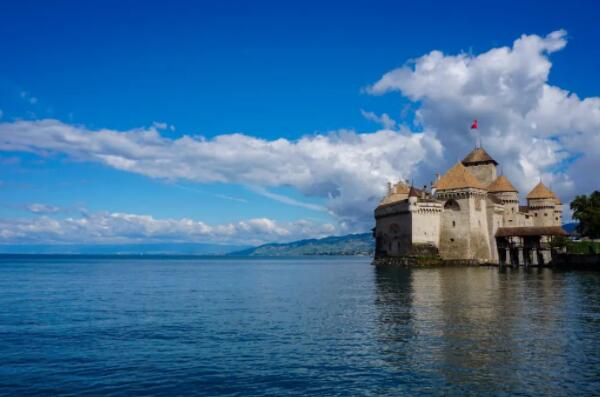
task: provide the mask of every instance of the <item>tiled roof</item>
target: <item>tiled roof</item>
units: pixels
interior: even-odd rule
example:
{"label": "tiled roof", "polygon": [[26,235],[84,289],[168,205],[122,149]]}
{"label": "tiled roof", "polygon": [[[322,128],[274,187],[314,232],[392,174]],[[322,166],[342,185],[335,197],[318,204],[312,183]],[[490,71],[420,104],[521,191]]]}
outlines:
{"label": "tiled roof", "polygon": [[482,163],[491,162],[497,165],[497,163],[483,148],[479,147],[470,152],[462,161],[463,165],[468,165]]}
{"label": "tiled roof", "polygon": [[556,195],[551,191],[540,181],[528,194],[526,197],[528,199],[552,199],[556,198]]}
{"label": "tiled roof", "polygon": [[567,236],[568,234],[562,227],[558,226],[548,226],[546,227],[502,227],[497,229],[496,233],[496,237],[506,237],[517,236],[521,237],[534,236]]}
{"label": "tiled roof", "polygon": [[518,192],[516,188],[512,185],[506,176],[502,175],[503,176],[500,176],[487,187],[488,191],[491,192]]}
{"label": "tiled roof", "polygon": [[472,188],[485,189],[485,186],[466,168],[460,163],[457,163],[444,174],[439,180],[435,182],[434,187],[439,190],[466,188]]}
{"label": "tiled roof", "polygon": [[406,184],[400,181],[393,187],[393,192],[399,194],[408,194],[410,190],[410,187]]}
{"label": "tiled roof", "polygon": [[558,205],[562,205],[562,203],[559,197],[553,192],[552,192],[555,199],[555,204]]}

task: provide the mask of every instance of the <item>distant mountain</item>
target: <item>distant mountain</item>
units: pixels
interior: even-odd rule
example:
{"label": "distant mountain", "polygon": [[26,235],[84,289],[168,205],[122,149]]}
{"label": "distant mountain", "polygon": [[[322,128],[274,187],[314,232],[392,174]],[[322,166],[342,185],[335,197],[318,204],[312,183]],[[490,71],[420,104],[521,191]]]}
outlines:
{"label": "distant mountain", "polygon": [[374,241],[371,233],[364,233],[362,234],[353,234],[341,236],[334,236],[318,239],[313,239],[301,240],[288,243],[272,243],[231,253],[228,255],[237,256],[292,256],[315,255],[373,255]]}
{"label": "distant mountain", "polygon": [[155,243],[153,244],[116,244],[112,245],[74,244],[58,244],[48,245],[44,244],[10,245],[0,245],[0,254],[67,254],[90,255],[223,255],[235,251],[246,249],[250,246],[236,245],[204,244],[186,243]]}
{"label": "distant mountain", "polygon": [[563,226],[562,226],[565,231],[570,234],[574,232],[578,224],[577,222],[570,222],[572,223],[563,224]]}

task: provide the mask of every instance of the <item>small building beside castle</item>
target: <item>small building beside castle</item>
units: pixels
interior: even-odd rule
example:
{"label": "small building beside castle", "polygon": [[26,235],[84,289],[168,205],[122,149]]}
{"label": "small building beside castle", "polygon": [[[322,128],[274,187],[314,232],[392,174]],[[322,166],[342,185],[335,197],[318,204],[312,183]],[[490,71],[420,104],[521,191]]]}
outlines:
{"label": "small building beside castle", "polygon": [[562,228],[562,205],[558,197],[540,181],[526,196],[527,205],[520,206],[519,193],[505,175],[497,176],[498,163],[481,147],[477,147],[461,161],[457,163],[433,183],[430,189],[418,189],[401,181],[393,185],[388,183],[388,192],[375,211],[376,226],[374,230],[376,258],[438,258],[446,262],[467,263],[490,263],[532,265],[544,265],[551,261],[550,242],[556,236],[565,236],[566,232]]}

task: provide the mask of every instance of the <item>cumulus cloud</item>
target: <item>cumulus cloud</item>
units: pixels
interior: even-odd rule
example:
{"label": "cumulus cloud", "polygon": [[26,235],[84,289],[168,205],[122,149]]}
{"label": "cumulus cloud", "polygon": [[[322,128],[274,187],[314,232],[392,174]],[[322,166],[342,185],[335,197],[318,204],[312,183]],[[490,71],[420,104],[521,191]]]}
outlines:
{"label": "cumulus cloud", "polygon": [[212,225],[196,220],[186,218],[178,219],[158,219],[148,215],[102,212],[84,213],[80,216],[57,219],[46,215],[35,218],[0,220],[0,243],[7,244],[32,243],[125,243],[148,242],[201,242],[251,244],[259,244],[275,241],[290,241],[308,237],[331,235],[340,230],[330,223],[318,223],[302,220],[291,222],[279,222],[266,218],[257,218],[231,223]]}
{"label": "cumulus cloud", "polygon": [[[372,211],[383,193],[386,181],[413,178],[418,183],[429,183],[434,172],[441,172],[473,149],[474,139],[468,128],[471,120],[477,117],[484,147],[501,163],[502,170],[524,194],[542,177],[566,202],[573,194],[586,192],[600,185],[596,170],[600,165],[600,97],[582,98],[562,88],[550,84],[551,54],[564,48],[567,44],[566,31],[559,30],[545,36],[523,35],[510,46],[494,48],[479,54],[447,54],[434,50],[386,73],[365,90],[374,96],[396,91],[410,100],[418,133],[384,114],[363,111],[363,116],[382,125],[383,129],[373,132],[339,131],[305,136],[295,140],[282,139],[268,140],[237,133],[206,138],[192,135],[170,138],[160,134],[167,129],[167,123],[155,123],[152,127],[123,131],[106,129],[96,130],[51,119],[0,123],[0,150],[67,156],[74,160],[100,163],[116,169],[168,180],[182,180],[200,183],[219,182],[255,186],[256,192],[281,201],[287,198],[275,197],[269,188],[280,186],[295,188],[304,195],[323,198],[325,209],[335,217],[338,225],[349,230],[362,230],[372,224]],[[308,204],[297,200],[288,204],[299,205]]]}
{"label": "cumulus cloud", "polygon": [[[154,178],[200,182],[216,182],[233,183],[259,187],[287,186],[295,188],[306,195],[326,198],[326,208],[344,224],[363,228],[372,222],[372,210],[384,192],[385,183],[391,179],[405,178],[425,157],[432,159],[441,155],[441,145],[426,133],[415,134],[405,128],[395,131],[383,130],[372,133],[359,133],[344,130],[325,134],[306,136],[294,141],[285,139],[267,140],[241,134],[220,135],[210,139],[187,135],[174,139],[162,136],[155,127],[127,131],[103,130],[91,130],[84,127],[71,125],[55,120],[46,119],[37,121],[22,120],[10,123],[0,123],[0,150],[30,152],[42,155],[62,154],[76,160],[97,162],[120,170],[142,174]],[[265,195],[270,192],[258,189]]]}
{"label": "cumulus cloud", "polygon": [[564,48],[567,43],[565,30],[559,30],[542,37],[535,35],[523,35],[509,47],[495,48],[478,55],[467,54],[449,55],[434,50],[408,64],[386,73],[366,90],[374,96],[397,90],[411,100],[419,103],[416,113],[416,120],[424,128],[432,132],[443,144],[448,164],[463,156],[472,148],[474,142],[468,131],[469,120],[478,118],[483,145],[502,165],[503,170],[525,194],[541,177],[564,197],[569,198],[575,193],[586,192],[600,184],[600,178],[591,170],[600,167],[600,97],[581,99],[575,94],[548,83],[551,67],[550,54]]}

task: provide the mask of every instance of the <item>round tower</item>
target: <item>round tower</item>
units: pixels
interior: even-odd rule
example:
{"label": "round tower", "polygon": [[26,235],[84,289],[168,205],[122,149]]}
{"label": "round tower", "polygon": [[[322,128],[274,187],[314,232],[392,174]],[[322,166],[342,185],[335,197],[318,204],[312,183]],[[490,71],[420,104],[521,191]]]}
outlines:
{"label": "round tower", "polygon": [[533,222],[534,226],[560,226],[560,217],[557,221],[555,212],[557,206],[556,202],[557,198],[555,194],[550,190],[540,181],[527,195],[528,210],[533,216]]}
{"label": "round tower", "polygon": [[488,186],[488,192],[503,203],[505,209],[503,218],[505,226],[517,226],[516,218],[519,211],[519,199],[517,190],[508,179],[505,175],[500,176]]}

